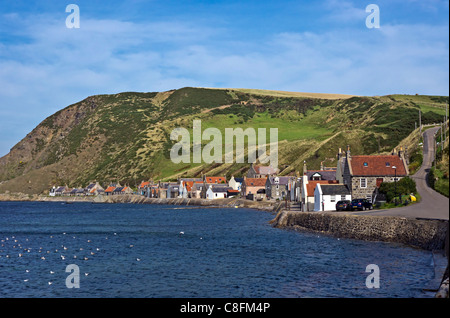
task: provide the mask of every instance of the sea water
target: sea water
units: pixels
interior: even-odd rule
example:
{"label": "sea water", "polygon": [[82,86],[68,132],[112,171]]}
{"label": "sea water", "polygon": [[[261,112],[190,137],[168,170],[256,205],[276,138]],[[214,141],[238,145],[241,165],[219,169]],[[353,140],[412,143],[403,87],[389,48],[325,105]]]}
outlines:
{"label": "sea water", "polygon": [[[434,274],[431,252],[391,243],[362,241],[336,238],[321,234],[286,230],[274,228],[268,222],[275,217],[271,213],[249,209],[188,207],[159,205],[25,202],[0,202],[0,297],[96,297],[215,298],[259,298],[330,297],[356,298],[377,297],[426,297],[422,289]],[[366,282],[373,273],[365,271],[368,265],[376,265],[378,269],[379,288],[374,288]],[[73,276],[73,264],[78,270],[77,280]]]}

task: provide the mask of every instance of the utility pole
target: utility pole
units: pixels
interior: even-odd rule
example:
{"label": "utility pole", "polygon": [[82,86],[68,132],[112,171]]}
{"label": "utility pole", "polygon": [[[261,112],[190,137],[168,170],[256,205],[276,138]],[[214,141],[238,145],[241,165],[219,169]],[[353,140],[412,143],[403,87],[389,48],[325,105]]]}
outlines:
{"label": "utility pole", "polygon": [[420,134],[422,134],[422,130],[421,117],[421,110],[419,110],[419,122]]}
{"label": "utility pole", "polygon": [[446,105],[445,117],[444,124],[444,144],[445,144],[447,132],[447,119],[448,121],[447,112],[448,105]]}

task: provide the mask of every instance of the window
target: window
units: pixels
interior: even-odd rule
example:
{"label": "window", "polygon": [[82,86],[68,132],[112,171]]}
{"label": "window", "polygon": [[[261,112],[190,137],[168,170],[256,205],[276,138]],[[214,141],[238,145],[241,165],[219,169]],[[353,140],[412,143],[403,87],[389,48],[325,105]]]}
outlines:
{"label": "window", "polygon": [[330,200],[331,202],[335,202],[336,200],[336,195],[331,195],[331,199]]}
{"label": "window", "polygon": [[368,167],[368,163],[366,162],[364,162],[363,165],[364,167]]}
{"label": "window", "polygon": [[390,167],[390,163],[388,162],[384,163],[386,164],[386,167]]}
{"label": "window", "polygon": [[361,178],[360,181],[360,188],[367,188],[367,179],[365,178]]}
{"label": "window", "polygon": [[341,195],[341,200],[343,200],[341,201],[346,200],[346,195]]}

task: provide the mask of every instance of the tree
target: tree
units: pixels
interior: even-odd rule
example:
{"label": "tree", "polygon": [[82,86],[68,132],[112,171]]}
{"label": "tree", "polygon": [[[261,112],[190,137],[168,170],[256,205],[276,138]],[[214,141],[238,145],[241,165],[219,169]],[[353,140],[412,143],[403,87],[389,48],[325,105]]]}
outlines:
{"label": "tree", "polygon": [[407,195],[413,193],[413,194],[417,193],[416,184],[414,180],[409,177],[405,177],[400,180],[396,182],[383,182],[379,189],[380,193],[385,194],[388,202],[392,201],[395,196]]}

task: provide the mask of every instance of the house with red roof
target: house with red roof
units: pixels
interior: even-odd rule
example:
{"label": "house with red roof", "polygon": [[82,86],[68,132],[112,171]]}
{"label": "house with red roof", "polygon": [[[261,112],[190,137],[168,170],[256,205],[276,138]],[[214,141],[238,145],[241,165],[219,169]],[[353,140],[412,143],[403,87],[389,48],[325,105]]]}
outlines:
{"label": "house with red roof", "polygon": [[308,180],[308,176],[304,175],[302,184],[301,193],[302,211],[314,211],[315,201],[315,190],[318,184],[325,185],[331,184],[335,185],[338,184],[338,180]]}
{"label": "house with red roof", "polygon": [[138,189],[138,194],[146,196],[150,197],[149,196],[149,189],[152,185],[153,184],[149,181],[143,181],[139,184]]}
{"label": "house with red roof", "polygon": [[258,193],[260,190],[259,194],[261,197],[265,197],[266,178],[250,178],[244,177],[244,178],[243,182],[241,186],[241,190],[242,196],[247,197],[247,196],[252,195],[253,200],[257,199]]}
{"label": "house with red roof", "polygon": [[375,202],[379,187],[384,182],[394,182],[409,175],[407,163],[402,150],[398,151],[394,150],[390,155],[364,155],[352,156],[349,146],[347,152],[339,152],[338,157],[338,162],[336,175],[338,180],[349,187],[352,195],[352,199],[363,198]]}
{"label": "house with red roof", "polygon": [[112,195],[114,190],[117,188],[114,186],[108,186],[106,190],[105,191],[105,195]]}

